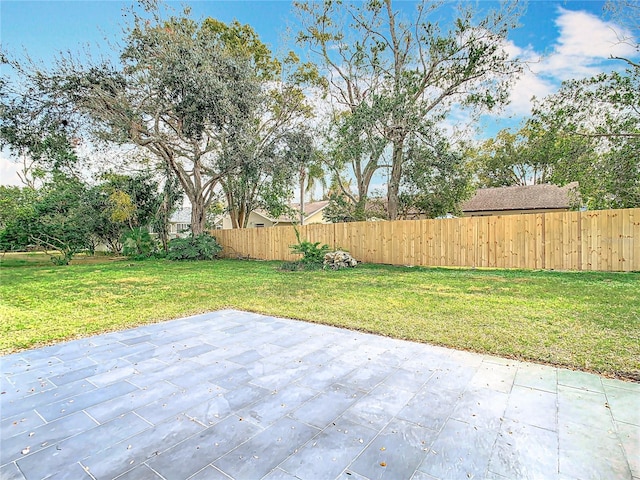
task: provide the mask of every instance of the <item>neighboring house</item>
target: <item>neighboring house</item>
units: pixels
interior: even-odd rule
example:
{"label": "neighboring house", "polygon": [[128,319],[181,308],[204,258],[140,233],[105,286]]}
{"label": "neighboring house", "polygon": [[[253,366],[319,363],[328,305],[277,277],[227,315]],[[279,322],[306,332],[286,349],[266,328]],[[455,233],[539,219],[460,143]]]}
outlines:
{"label": "neighboring house", "polygon": [[578,183],[574,182],[562,187],[549,184],[543,184],[524,186],[517,186],[479,189],[472,198],[462,204],[463,216],[481,216],[555,212],[569,211],[578,201]]}
{"label": "neighboring house", "polygon": [[[247,228],[259,228],[277,226],[289,226],[300,223],[299,216],[292,217],[284,215],[280,217],[276,218],[271,217],[268,213],[262,210],[255,210],[250,213],[247,224]],[[324,220],[322,213],[329,203],[329,201],[322,201],[318,202],[309,202],[304,205],[304,225],[317,224],[324,224],[329,223]],[[231,219],[227,213],[222,220],[222,229],[232,229],[232,224]],[[290,207],[299,211],[299,204],[291,204]]]}
{"label": "neighboring house", "polygon": [[[169,234],[170,238],[183,237],[189,236],[191,233],[191,208],[182,208],[175,211],[171,216],[169,220]],[[213,222],[213,229],[221,229],[223,220],[219,215]]]}
{"label": "neighboring house", "polygon": [[169,220],[169,238],[183,237],[188,236],[191,232],[191,208],[182,208],[175,211],[171,216]]}
{"label": "neighboring house", "polygon": [[[323,201],[304,203],[304,225],[319,224],[325,224],[329,223],[323,217],[323,212],[329,203],[328,199]],[[283,216],[278,219],[278,224],[291,224],[300,222],[299,213],[294,220],[289,217]],[[300,205],[296,203],[289,206],[298,212],[300,211]]]}

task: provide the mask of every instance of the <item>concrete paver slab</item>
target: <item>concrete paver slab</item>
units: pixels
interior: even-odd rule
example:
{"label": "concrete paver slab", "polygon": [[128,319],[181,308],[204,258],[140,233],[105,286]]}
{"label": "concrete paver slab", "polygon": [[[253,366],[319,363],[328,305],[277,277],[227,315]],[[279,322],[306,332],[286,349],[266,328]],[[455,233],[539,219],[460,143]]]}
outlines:
{"label": "concrete paver slab", "polygon": [[429,474],[431,478],[484,478],[488,470],[489,463],[498,434],[497,430],[474,426],[465,422],[450,418],[446,423],[429,449],[425,458],[418,471]]}
{"label": "concrete paver slab", "polygon": [[167,480],[245,479],[298,480],[334,479],[367,480],[382,478],[423,480],[483,478],[500,480],[534,478],[573,480],[597,478],[640,479],[640,385],[579,372],[392,339],[320,325],[231,310],[224,310],[31,350],[0,358],[1,373],[0,476],[4,480],[74,479]]}

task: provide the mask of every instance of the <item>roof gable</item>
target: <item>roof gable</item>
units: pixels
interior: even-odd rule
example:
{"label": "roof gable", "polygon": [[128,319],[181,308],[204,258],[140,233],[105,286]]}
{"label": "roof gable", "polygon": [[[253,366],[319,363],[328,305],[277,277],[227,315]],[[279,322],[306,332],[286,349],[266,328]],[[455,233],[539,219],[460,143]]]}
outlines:
{"label": "roof gable", "polygon": [[[323,209],[329,204],[329,200],[324,201],[312,202],[305,203],[304,210],[305,218],[309,217],[317,213]],[[269,219],[274,222],[294,222],[299,220],[299,216],[292,217],[288,215],[282,215],[276,219],[270,218],[266,212],[260,209],[253,211],[257,213],[260,212],[260,215],[264,217]],[[289,205],[291,208],[299,212],[300,205],[296,203]]]}

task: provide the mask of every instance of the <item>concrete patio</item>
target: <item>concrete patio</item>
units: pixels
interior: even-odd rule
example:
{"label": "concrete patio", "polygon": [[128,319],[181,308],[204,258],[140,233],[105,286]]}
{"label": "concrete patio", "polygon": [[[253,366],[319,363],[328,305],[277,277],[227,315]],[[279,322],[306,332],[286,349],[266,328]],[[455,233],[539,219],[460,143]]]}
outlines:
{"label": "concrete patio", "polygon": [[625,479],[640,478],[640,384],[607,379],[594,375],[391,339],[319,325],[228,310],[88,338],[2,357],[0,479],[28,479],[252,479],[394,479]]}

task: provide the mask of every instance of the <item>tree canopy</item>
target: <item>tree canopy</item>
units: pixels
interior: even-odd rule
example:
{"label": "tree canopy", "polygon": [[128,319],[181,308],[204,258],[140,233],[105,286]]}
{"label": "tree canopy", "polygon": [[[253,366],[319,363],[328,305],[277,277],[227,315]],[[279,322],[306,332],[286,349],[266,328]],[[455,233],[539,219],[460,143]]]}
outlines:
{"label": "tree canopy", "polygon": [[177,179],[192,208],[191,229],[196,236],[206,228],[207,211],[218,201],[220,188],[226,197],[228,210],[236,226],[245,226],[248,212],[259,207],[277,211],[288,201],[295,172],[283,158],[287,133],[301,127],[313,114],[301,85],[320,83],[312,64],[301,64],[293,52],[281,60],[275,57],[250,26],[235,21],[228,24],[209,18],[201,22],[191,19],[187,8],[182,15],[163,18],[154,2],[149,2],[147,16],[133,12],[133,25],[128,28],[118,62],[82,62],[70,56],[62,57],[50,71],[16,66],[40,97],[59,107],[79,125],[88,126],[91,138],[117,144],[132,144],[149,152],[156,170]]}
{"label": "tree canopy", "polygon": [[0,148],[6,147],[21,164],[17,174],[24,185],[34,188],[38,180],[43,181],[52,172],[75,173],[78,161],[75,149],[74,140],[67,121],[58,110],[49,106],[46,101],[29,94],[15,92],[5,79],[0,78]]}
{"label": "tree canopy", "polygon": [[551,148],[548,158],[553,164],[552,182],[561,184],[577,180],[580,184],[580,192],[586,205],[591,209],[610,208],[628,208],[640,206],[640,159],[637,152],[640,148],[640,67],[629,62],[623,71],[600,74],[590,78],[566,81],[558,92],[538,102],[530,123],[544,133]]}
{"label": "tree canopy", "polygon": [[297,164],[287,154],[299,137],[295,132],[301,132],[313,116],[313,110],[304,91],[304,84],[317,84],[318,80],[314,73],[314,68],[307,64],[300,64],[297,56],[291,52],[281,61],[277,59],[249,26],[234,22],[228,25],[209,19],[203,24],[222,38],[231,52],[250,61],[254,74],[260,85],[260,90],[255,96],[255,107],[252,118],[240,126],[228,139],[220,152],[224,165],[230,166],[220,180],[233,228],[246,228],[250,212],[259,208],[265,210],[275,217],[287,212],[297,170]]}
{"label": "tree canopy", "polygon": [[327,0],[322,2],[295,2],[303,27],[297,39],[315,54],[330,85],[333,99],[338,106],[334,171],[338,171],[347,164],[351,167],[358,189],[356,202],[366,204],[370,183],[374,173],[381,168],[389,168],[387,192],[388,217],[395,220],[398,213],[398,197],[410,146],[433,137],[434,130],[442,130],[442,123],[454,107],[468,107],[476,111],[486,111],[504,103],[508,97],[508,87],[520,68],[519,62],[511,57],[505,48],[506,36],[518,17],[517,2],[507,2],[498,10],[481,13],[466,5],[461,5],[450,22],[442,22],[443,11],[439,3],[420,1],[413,15],[409,16],[394,7],[391,0],[344,3]]}
{"label": "tree canopy", "polygon": [[221,152],[246,123],[252,121],[260,91],[256,76],[249,59],[232,51],[217,30],[208,23],[200,24],[188,18],[188,12],[183,16],[163,19],[154,11],[150,21],[136,15],[134,24],[127,33],[118,65],[107,61],[97,64],[82,64],[70,57],[62,58],[51,72],[27,71],[27,75],[40,91],[69,108],[69,113],[89,122],[94,135],[110,142],[136,145],[147,150],[158,166],[175,176],[192,205],[192,228],[195,235],[204,231],[207,209],[215,197],[214,192],[222,177],[238,165],[222,161]]}

